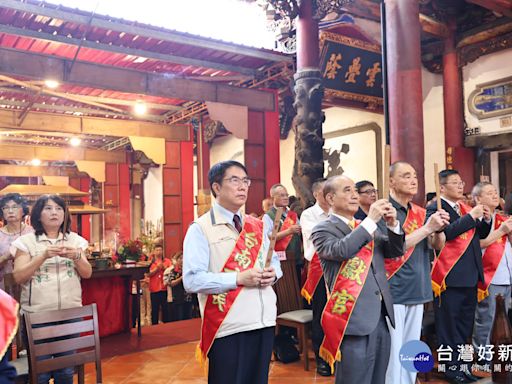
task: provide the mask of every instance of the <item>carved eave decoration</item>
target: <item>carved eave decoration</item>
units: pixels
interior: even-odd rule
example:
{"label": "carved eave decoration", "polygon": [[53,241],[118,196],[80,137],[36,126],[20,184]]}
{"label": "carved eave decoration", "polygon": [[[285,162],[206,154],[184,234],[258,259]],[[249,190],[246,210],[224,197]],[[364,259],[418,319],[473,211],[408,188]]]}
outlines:
{"label": "carved eave decoration", "polygon": [[204,134],[203,138],[206,143],[210,144],[218,137],[225,136],[228,134],[230,134],[226,129],[221,121],[211,120],[205,125],[204,130]]}
{"label": "carved eave decoration", "polygon": [[344,7],[355,2],[355,0],[267,0],[260,3],[266,14],[269,23],[268,28],[275,33],[277,41],[282,51],[288,53],[296,53],[296,28],[295,21],[298,15],[301,1],[311,1],[313,6],[313,17],[319,21],[323,19],[330,13],[340,13]]}
{"label": "carved eave decoration", "polygon": [[[456,23],[455,37],[459,66],[462,67],[482,56],[512,47],[512,20],[511,13],[500,12],[493,8],[492,1],[487,3],[475,0],[457,1],[433,0],[420,0],[420,12],[439,23],[446,23],[453,19]],[[444,49],[443,37],[422,33],[422,63],[430,71],[436,73],[442,73],[442,65]]]}

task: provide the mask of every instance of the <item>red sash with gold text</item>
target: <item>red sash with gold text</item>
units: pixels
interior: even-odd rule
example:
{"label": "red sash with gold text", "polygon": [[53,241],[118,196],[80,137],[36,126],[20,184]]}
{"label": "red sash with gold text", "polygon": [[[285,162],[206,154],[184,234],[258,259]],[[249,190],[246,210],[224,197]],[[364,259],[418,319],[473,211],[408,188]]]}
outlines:
{"label": "red sash with gold text", "polygon": [[[402,228],[405,234],[408,235],[413,232],[417,229],[423,226],[423,224],[425,221],[426,213],[425,209],[415,204],[411,203],[410,209],[408,210],[406,218]],[[407,250],[403,256],[396,258],[386,258],[385,263],[386,275],[388,280],[405,264],[414,251],[415,247],[412,247]]]}
{"label": "red sash with gold text", "polygon": [[321,278],[323,273],[319,258],[317,253],[315,252],[309,264],[307,276],[305,283],[301,290],[301,294],[308,302],[310,304],[315,291]]}
{"label": "red sash with gold text", "polygon": [[0,318],[2,319],[0,323],[0,361],[6,352],[8,347],[15,336],[18,325],[18,309],[19,305],[12,297],[2,290],[0,288]]}
{"label": "red sash with gold text", "polygon": [[[201,362],[206,361],[207,355],[214,341],[216,335],[236,299],[244,286],[239,286],[235,289],[221,294],[210,294],[207,296],[202,324],[201,337],[199,347],[196,351],[196,358]],[[245,215],[243,231],[240,234],[235,245],[222,270],[224,272],[233,272],[237,271],[241,272],[253,268],[258,258],[258,254],[263,243],[263,222],[249,215]]]}
{"label": "red sash with gold text", "polygon": [[[288,210],[287,215],[280,229],[279,228],[279,232],[286,230],[293,225],[297,223],[298,219],[297,215],[294,211]],[[275,243],[275,251],[285,251],[287,248],[292,238],[293,234],[282,238]]]}
{"label": "red sash with gold text", "polygon": [[[446,277],[466,250],[475,235],[476,229],[472,228],[456,237],[456,238],[446,242],[434,263],[431,274],[433,292],[436,297],[440,295],[446,289],[446,285],[445,281]],[[470,212],[471,207],[463,203],[459,202],[461,212],[461,216],[463,216]]]}
{"label": "red sash with gold text", "polygon": [[[505,251],[505,247],[507,239],[507,235],[505,234],[487,247],[483,256],[482,260],[484,275],[484,282],[478,281],[478,300],[479,302],[489,295],[488,288],[495,274],[499,264],[500,263]],[[502,223],[508,218],[497,213],[495,213],[494,230],[498,230]]]}
{"label": "red sash with gold text", "polygon": [[336,360],[341,362],[341,354],[339,350],[342,341],[353,310],[367,277],[373,257],[374,244],[373,240],[358,252],[356,256],[343,262],[338,271],[332,292],[328,296],[328,300],[323,312],[321,320],[321,324],[325,334],[319,353],[324,360],[329,363],[332,372],[334,372],[334,364]]}

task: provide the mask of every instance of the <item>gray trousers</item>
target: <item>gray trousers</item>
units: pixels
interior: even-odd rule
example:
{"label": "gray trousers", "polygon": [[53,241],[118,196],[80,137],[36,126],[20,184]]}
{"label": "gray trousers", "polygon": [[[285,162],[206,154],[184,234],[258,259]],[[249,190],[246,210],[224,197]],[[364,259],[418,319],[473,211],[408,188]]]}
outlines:
{"label": "gray trousers", "polygon": [[488,289],[489,295],[485,299],[478,303],[476,308],[473,335],[473,343],[475,354],[477,353],[479,344],[484,346],[490,344],[490,334],[495,315],[496,305],[495,297],[500,293],[505,299],[506,310],[510,309],[511,289],[511,285],[498,285],[490,284]]}
{"label": "gray trousers", "polygon": [[340,348],[342,355],[341,362],[336,363],[335,384],[384,384],[389,357],[391,342],[389,330],[384,315],[382,314],[377,326],[373,332],[368,335],[360,336],[345,335]]}

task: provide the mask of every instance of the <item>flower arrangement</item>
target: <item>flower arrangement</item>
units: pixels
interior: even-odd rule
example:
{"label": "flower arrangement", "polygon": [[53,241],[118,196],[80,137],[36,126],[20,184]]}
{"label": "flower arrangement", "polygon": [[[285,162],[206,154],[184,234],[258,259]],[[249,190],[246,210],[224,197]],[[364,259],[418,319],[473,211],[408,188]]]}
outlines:
{"label": "flower arrangement", "polygon": [[125,242],[119,247],[117,251],[118,257],[117,261],[121,262],[125,262],[129,260],[137,262],[143,259],[143,244],[141,240],[137,238],[137,239],[133,240],[129,240]]}

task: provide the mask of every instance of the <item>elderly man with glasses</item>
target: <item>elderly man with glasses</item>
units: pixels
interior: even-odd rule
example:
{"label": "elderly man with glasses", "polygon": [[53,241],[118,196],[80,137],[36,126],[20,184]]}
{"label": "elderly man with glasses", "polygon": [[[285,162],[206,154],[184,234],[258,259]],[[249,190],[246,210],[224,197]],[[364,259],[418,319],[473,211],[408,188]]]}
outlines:
{"label": "elderly man with glasses", "polygon": [[270,189],[270,193],[273,203],[272,207],[266,212],[262,219],[268,229],[267,235],[270,236],[273,226],[274,221],[278,208],[283,208],[283,212],[280,221],[276,237],[275,250],[279,252],[286,252],[287,259],[294,259],[299,283],[301,279],[301,272],[304,265],[304,259],[302,251],[301,228],[299,218],[295,212],[289,209],[289,195],[285,186],[279,183],[273,185]]}

